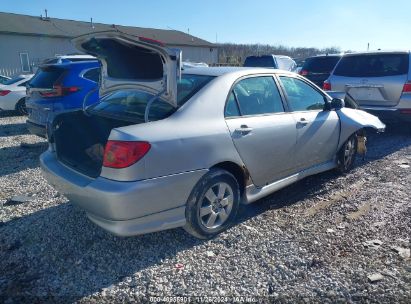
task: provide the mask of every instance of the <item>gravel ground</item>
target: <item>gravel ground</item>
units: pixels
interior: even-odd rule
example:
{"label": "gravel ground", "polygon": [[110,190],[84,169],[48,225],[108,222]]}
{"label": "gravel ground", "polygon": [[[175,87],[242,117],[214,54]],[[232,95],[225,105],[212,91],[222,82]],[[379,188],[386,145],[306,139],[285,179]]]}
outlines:
{"label": "gravel ground", "polygon": [[[409,257],[411,229],[411,136],[401,130],[390,130],[384,134],[369,134],[369,152],[364,160],[358,159],[354,170],[343,177],[330,172],[308,178],[252,205],[242,207],[237,225],[213,240],[203,241],[193,239],[181,229],[128,238],[121,238],[110,235],[88,221],[83,212],[71,204],[48,185],[41,175],[37,156],[48,147],[43,140],[28,134],[24,124],[26,118],[5,114],[0,114],[0,206],[0,302],[15,303],[24,301],[37,302],[116,302],[141,301],[152,296],[220,296],[228,298],[190,298],[191,301],[214,300],[228,301],[249,300],[301,303],[411,303],[411,261]],[[17,195],[25,195],[26,203],[10,202],[10,198]],[[242,295],[249,298],[234,298]]]}

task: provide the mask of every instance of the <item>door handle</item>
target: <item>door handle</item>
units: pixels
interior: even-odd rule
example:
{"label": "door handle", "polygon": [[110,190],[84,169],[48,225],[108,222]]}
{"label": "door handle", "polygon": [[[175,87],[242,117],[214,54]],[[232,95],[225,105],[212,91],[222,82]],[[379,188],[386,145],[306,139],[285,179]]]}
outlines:
{"label": "door handle", "polygon": [[236,128],[235,131],[235,132],[242,133],[240,134],[245,135],[251,132],[253,129],[249,127],[246,125],[241,125],[240,128]]}
{"label": "door handle", "polygon": [[300,119],[297,123],[298,126],[306,126],[308,123],[309,125],[309,121],[304,118],[300,118]]}

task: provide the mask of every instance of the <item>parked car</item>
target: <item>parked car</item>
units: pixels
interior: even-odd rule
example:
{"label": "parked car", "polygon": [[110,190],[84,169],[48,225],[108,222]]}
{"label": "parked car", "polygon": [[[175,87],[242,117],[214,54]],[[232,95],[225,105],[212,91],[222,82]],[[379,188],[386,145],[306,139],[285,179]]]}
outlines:
{"label": "parked car", "polygon": [[27,97],[26,102],[28,113],[27,127],[31,133],[42,137],[46,137],[46,129],[47,123],[51,121],[56,114],[61,112],[70,111],[83,108],[83,102],[85,102],[85,106],[92,104],[98,101],[98,84],[100,72],[100,62],[93,57],[89,56],[89,61],[76,61],[64,60],[57,63],[50,63],[40,66],[36,74],[28,84]]}
{"label": "parked car", "polygon": [[0,86],[0,110],[7,111],[11,111],[15,110],[21,115],[26,115],[27,113],[25,102],[26,94],[26,85],[29,80],[33,77],[33,74],[23,74],[10,79]]}
{"label": "parked car", "polygon": [[298,73],[301,71],[302,67],[303,66],[305,62],[305,58],[293,58],[294,62],[295,60],[296,65],[293,71],[293,72]]}
{"label": "parked car", "polygon": [[309,175],[336,168],[343,172],[352,169],[357,149],[357,141],[363,138],[361,130],[369,126],[382,132],[386,126],[374,116],[362,111],[342,107],[342,101],[333,99],[300,75],[284,71],[255,68],[192,68],[184,71],[179,82],[178,55],[161,44],[117,32],[91,34],[75,38],[74,43],[79,49],[99,57],[102,62],[102,80],[100,88],[104,96],[100,102],[81,111],[59,114],[52,124],[49,150],[41,155],[41,166],[46,179],[60,192],[86,211],[90,220],[114,234],[128,236],[183,226],[190,233],[199,238],[209,238],[226,229],[234,222],[240,203],[248,204]]}
{"label": "parked car", "polygon": [[2,75],[0,75],[0,85],[1,85],[10,80],[12,78]]}
{"label": "parked car", "polygon": [[332,71],[340,59],[341,59],[342,55],[330,55],[321,55],[307,58],[304,63],[299,73],[300,75],[304,76],[311,81],[317,85],[317,86],[322,87],[324,82],[330,75]]}
{"label": "parked car", "polygon": [[249,56],[246,58],[243,67],[262,67],[266,68],[279,69],[287,71],[294,71],[297,65],[294,60],[287,56],[281,55],[265,55],[261,56]]}
{"label": "parked car", "polygon": [[324,83],[324,90],[342,91],[348,93],[354,98],[361,108],[380,117],[383,121],[390,122],[406,122],[411,123],[411,78],[410,51],[378,51],[376,52],[370,52],[347,54],[343,56],[328,79]]}

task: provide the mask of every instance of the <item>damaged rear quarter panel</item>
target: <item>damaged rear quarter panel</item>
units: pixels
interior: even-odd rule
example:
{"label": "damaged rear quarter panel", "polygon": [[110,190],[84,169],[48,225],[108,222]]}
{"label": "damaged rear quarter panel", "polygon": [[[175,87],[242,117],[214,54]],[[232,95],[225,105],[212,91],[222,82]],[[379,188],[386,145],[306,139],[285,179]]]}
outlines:
{"label": "damaged rear quarter panel", "polygon": [[361,110],[356,110],[348,108],[343,108],[336,111],[340,119],[341,123],[341,131],[340,140],[338,150],[346,140],[354,133],[364,128],[373,128],[382,133],[385,129],[385,124],[380,121],[378,117]]}

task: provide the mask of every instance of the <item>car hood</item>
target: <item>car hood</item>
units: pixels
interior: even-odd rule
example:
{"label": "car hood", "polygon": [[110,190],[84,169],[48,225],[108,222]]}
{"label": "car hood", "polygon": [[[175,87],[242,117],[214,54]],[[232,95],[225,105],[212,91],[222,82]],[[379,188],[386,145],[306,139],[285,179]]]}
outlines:
{"label": "car hood", "polygon": [[90,54],[98,58],[101,62],[102,66],[100,86],[100,97],[112,91],[123,89],[136,89],[157,95],[173,106],[177,107],[177,84],[181,71],[181,50],[173,49],[168,48],[160,42],[146,38],[131,35],[118,31],[106,31],[83,35],[73,39],[72,41],[76,48],[83,52]]}

